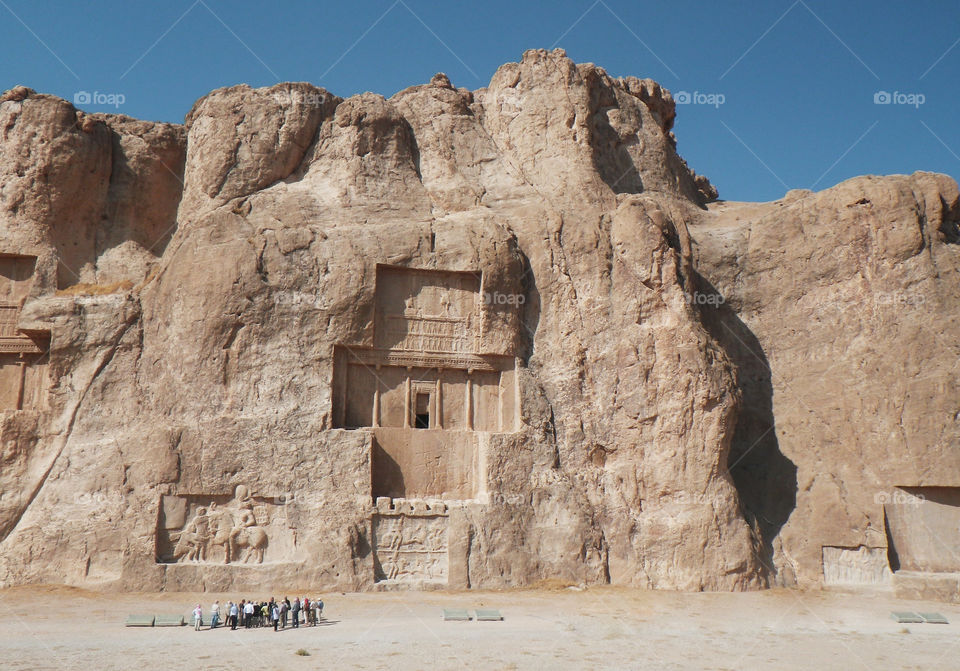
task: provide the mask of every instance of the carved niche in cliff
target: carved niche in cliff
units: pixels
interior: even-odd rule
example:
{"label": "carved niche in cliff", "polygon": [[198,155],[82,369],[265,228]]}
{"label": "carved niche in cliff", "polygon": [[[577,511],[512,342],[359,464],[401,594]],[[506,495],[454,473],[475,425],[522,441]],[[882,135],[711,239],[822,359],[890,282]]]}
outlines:
{"label": "carved niche in cliff", "polygon": [[484,317],[481,273],[403,268],[380,265],[376,273],[373,346],[343,344],[335,348],[333,391],[333,426],[340,428],[374,430],[371,497],[474,499],[483,488],[482,462],[477,434],[516,431],[518,398],[514,357],[482,352]]}
{"label": "carved niche in cliff", "polygon": [[31,288],[34,278],[36,258],[31,256],[9,255],[0,255],[0,410],[42,409],[45,404],[48,356],[50,334],[46,331],[26,331],[19,328],[21,310]]}

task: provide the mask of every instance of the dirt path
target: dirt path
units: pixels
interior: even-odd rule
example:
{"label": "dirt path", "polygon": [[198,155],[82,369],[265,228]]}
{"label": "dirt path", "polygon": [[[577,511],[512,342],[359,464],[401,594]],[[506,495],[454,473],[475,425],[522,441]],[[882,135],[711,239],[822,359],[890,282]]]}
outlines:
{"label": "dirt path", "polygon": [[[326,626],[273,633],[272,629],[195,631],[191,628],[127,628],[122,625],[128,613],[188,613],[199,599],[206,615],[213,600],[270,597],[258,594],[102,594],[61,587],[32,587],[0,591],[0,662],[2,670],[141,669],[168,671],[203,669],[390,669],[718,669],[960,669],[960,605],[899,601],[886,594],[805,593],[780,590],[741,594],[687,594],[608,588],[582,590],[438,593],[324,594]],[[506,619],[502,622],[442,622],[442,607],[498,607]],[[888,617],[891,610],[939,611],[952,623],[899,625]]]}

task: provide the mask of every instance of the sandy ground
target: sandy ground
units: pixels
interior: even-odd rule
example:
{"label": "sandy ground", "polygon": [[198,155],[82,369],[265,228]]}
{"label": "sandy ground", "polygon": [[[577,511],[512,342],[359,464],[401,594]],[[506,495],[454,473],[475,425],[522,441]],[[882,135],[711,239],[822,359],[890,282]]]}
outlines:
{"label": "sandy ground", "polygon": [[[211,601],[266,596],[255,594],[101,594],[69,588],[45,586],[0,590],[0,670],[145,669],[168,671],[184,669],[285,669],[623,669],[960,669],[960,604],[900,601],[885,593],[802,592],[783,590],[735,594],[689,594],[609,588],[502,591],[498,592],[323,594],[325,625],[273,633],[272,629],[195,631],[191,628],[125,628],[127,613],[188,613],[200,597],[206,617]],[[504,622],[443,622],[442,607],[500,608]],[[951,624],[896,624],[890,617],[890,610],[940,611]]]}

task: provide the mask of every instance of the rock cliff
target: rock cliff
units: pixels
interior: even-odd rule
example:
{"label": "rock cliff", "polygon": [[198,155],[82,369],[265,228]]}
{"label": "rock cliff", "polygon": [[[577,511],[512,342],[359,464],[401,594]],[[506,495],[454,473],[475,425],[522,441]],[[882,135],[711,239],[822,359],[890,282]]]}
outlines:
{"label": "rock cliff", "polygon": [[895,540],[906,570],[916,553],[915,519],[901,516],[890,531],[884,512],[897,497],[944,498],[935,520],[952,519],[951,488],[960,485],[957,382],[958,187],[943,175],[855,179],[818,194],[793,192],[774,204],[727,203],[677,155],[671,94],[651,80],[614,79],[593,64],[575,64],[561,52],[532,51],[498,70],[486,89],[456,89],[443,74],[386,99],[370,92],[344,99],[306,83],[218,89],[196,103],[182,126],[83,113],[62,100],[18,86],[0,98],[0,351],[4,409],[0,419],[0,585],[48,581],[117,589],[221,589],[278,585],[347,589],[518,586],[546,579],[690,590],[726,590],[821,582],[826,574],[882,582]]}

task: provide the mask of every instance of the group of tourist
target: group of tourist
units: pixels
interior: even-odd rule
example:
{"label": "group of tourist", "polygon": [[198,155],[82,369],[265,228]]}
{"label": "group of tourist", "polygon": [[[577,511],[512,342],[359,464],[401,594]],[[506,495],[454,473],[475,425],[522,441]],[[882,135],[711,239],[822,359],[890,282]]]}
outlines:
{"label": "group of tourist", "polygon": [[[311,600],[304,596],[295,598],[292,602],[286,597],[280,601],[272,597],[269,601],[258,602],[244,599],[237,603],[229,600],[223,608],[218,600],[213,603],[210,610],[209,628],[214,629],[221,625],[235,631],[238,628],[257,628],[272,625],[275,632],[286,628],[289,624],[296,629],[302,624],[315,627],[322,619],[323,601],[318,598]],[[198,602],[193,612],[194,629],[199,631],[203,625],[203,609]]]}

